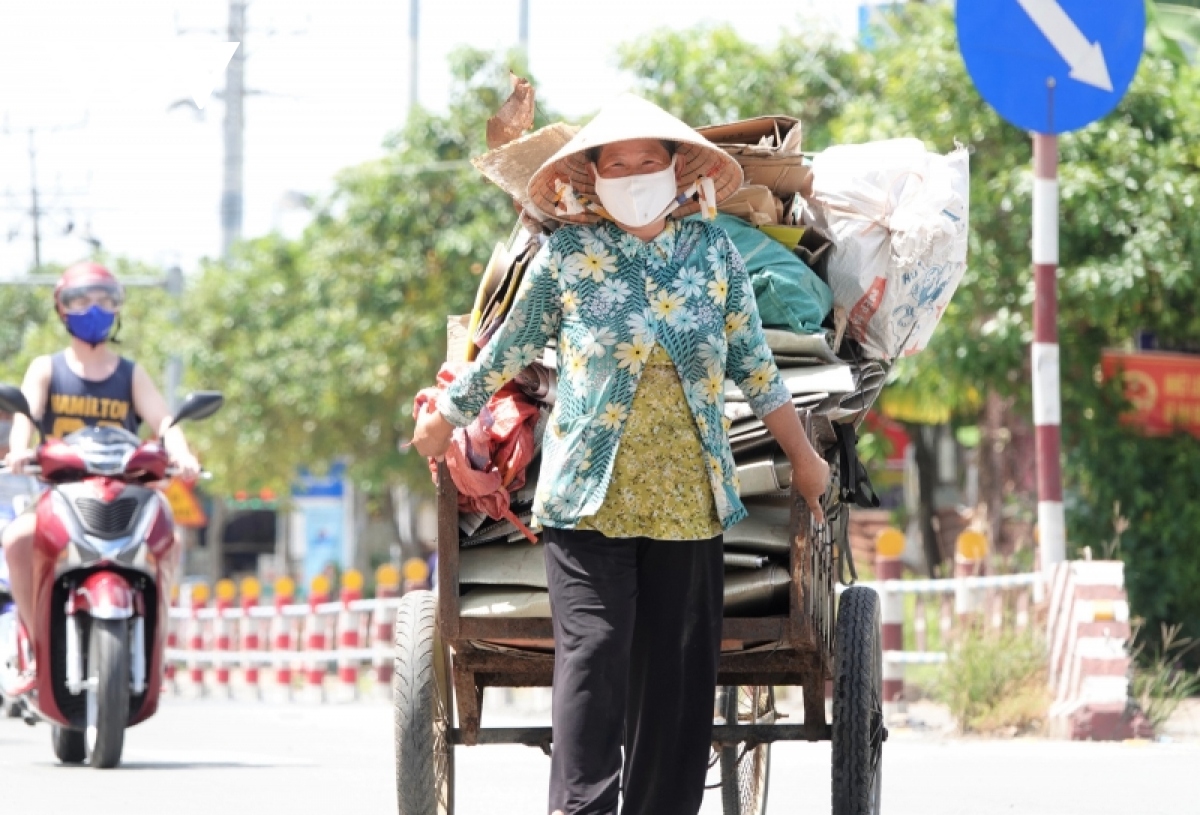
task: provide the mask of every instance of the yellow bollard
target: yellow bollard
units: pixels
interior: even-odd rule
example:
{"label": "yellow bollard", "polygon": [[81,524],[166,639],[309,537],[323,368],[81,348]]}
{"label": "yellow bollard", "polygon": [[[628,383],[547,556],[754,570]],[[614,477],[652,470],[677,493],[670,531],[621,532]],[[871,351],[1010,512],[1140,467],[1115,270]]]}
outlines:
{"label": "yellow bollard", "polygon": [[425,560],[418,557],[414,557],[405,561],[403,565],[403,573],[404,581],[402,593],[418,589],[428,588],[429,567]]}
{"label": "yellow bollard", "polygon": [[987,538],[980,532],[968,529],[961,532],[956,541],[955,576],[961,579],[955,593],[955,611],[957,616],[962,617],[975,614],[980,611],[982,592],[968,587],[965,579],[983,574],[988,548]]}

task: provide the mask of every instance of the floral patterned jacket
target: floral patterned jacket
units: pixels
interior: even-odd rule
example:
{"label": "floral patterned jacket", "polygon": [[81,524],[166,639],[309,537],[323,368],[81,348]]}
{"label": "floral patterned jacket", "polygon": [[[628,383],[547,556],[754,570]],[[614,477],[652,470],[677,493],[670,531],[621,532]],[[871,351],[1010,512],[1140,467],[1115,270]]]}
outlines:
{"label": "floral patterned jacket", "polygon": [[495,392],[539,356],[550,337],[557,338],[558,396],[543,441],[542,467],[533,511],[540,524],[568,529],[597,511],[604,501],[621,437],[643,368],[657,342],[663,345],[677,369],[706,454],[708,474],[720,519],[725,529],[745,518],[724,413],[725,378],[735,380],[759,418],[790,402],[790,393],[781,379],[765,341],[753,293],[743,261],[724,231],[708,221],[670,221],[659,236],[647,244],[607,221],[595,226],[566,226],[557,230],[530,263],[507,319],[477,359],[439,396],[438,411],[456,427],[469,424]]}

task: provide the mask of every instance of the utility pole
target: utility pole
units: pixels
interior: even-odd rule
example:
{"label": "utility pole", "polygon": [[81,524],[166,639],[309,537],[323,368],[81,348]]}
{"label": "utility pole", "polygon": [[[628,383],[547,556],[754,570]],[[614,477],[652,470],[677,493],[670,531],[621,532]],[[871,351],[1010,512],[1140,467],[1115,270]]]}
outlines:
{"label": "utility pole", "polygon": [[[223,259],[228,260],[233,246],[242,235],[244,206],[244,105],[246,96],[265,95],[262,91],[248,90],[245,83],[245,64],[248,52],[246,46],[248,0],[229,0],[228,25],[223,35],[228,41],[239,44],[225,68],[225,86],[218,95],[224,103],[223,137],[224,151],[223,178],[220,215],[222,233],[221,250]],[[194,108],[194,102],[189,99],[181,99],[168,106],[167,111],[180,107]],[[215,35],[222,33],[212,29],[178,29],[178,33],[199,32]],[[257,32],[269,36],[280,32],[270,31]]]}
{"label": "utility pole", "polygon": [[[86,114],[79,122],[71,125],[60,125],[44,128],[29,126],[24,127],[27,143],[30,186],[28,208],[23,204],[13,207],[30,219],[32,228],[33,252],[33,263],[30,273],[36,275],[42,266],[43,219],[52,216],[55,212],[66,215],[67,223],[63,234],[71,233],[74,228],[74,220],[69,206],[46,205],[46,198],[40,188],[37,167],[39,134],[79,129],[86,125],[88,118]],[[20,130],[16,128],[10,128],[6,120],[0,128],[0,133],[8,135]],[[82,191],[64,193],[59,189],[49,199],[63,195],[84,195]],[[19,233],[19,229],[13,229],[9,235],[10,242]],[[98,248],[100,242],[85,237]]]}
{"label": "utility pole", "polygon": [[224,95],[224,169],[221,208],[222,242],[222,258],[228,261],[233,246],[242,234],[243,216],[244,99],[245,95],[244,77],[246,4],[245,0],[229,0],[228,41],[240,44],[226,67],[226,83]]}
{"label": "utility pole", "polygon": [[[220,208],[221,230],[221,253],[224,261],[230,260],[233,246],[242,236],[244,207],[244,103],[247,95],[259,95],[261,91],[247,90],[245,85],[246,37],[246,11],[250,0],[229,0],[228,24],[225,41],[239,43],[226,67],[225,86],[220,96],[224,105],[223,134],[224,149],[223,182]],[[214,508],[207,532],[210,574],[215,579],[223,574],[223,539],[226,516],[225,501],[219,496],[214,496]],[[168,361],[166,375],[168,398],[173,413],[178,404],[178,392],[183,373],[183,361],[174,354]],[[176,312],[183,289],[183,275],[176,266],[168,270],[165,286],[174,296]],[[193,104],[184,99],[169,106],[168,110]]]}
{"label": "utility pole", "polygon": [[410,12],[409,31],[410,53],[409,113],[418,105],[419,47],[419,32],[420,10],[419,0],[410,0]]}
{"label": "utility pole", "polygon": [[34,129],[28,128],[28,150],[30,162],[31,196],[31,204],[30,215],[32,220],[33,230],[34,265],[33,269],[36,273],[41,267],[41,244],[40,225],[41,213],[39,205],[38,190],[36,171],[36,153]]}
{"label": "utility pole", "polygon": [[528,66],[529,52],[529,0],[520,0],[519,11],[518,38],[520,50]]}
{"label": "utility pole", "polygon": [[[183,368],[183,359],[178,353],[172,353],[168,359],[165,374],[166,397],[170,414],[174,416],[179,406],[179,391],[182,384]],[[178,325],[182,317],[180,305],[184,289],[184,281],[181,269],[177,266],[172,266],[167,270],[164,285],[165,289],[172,297],[172,319]]]}

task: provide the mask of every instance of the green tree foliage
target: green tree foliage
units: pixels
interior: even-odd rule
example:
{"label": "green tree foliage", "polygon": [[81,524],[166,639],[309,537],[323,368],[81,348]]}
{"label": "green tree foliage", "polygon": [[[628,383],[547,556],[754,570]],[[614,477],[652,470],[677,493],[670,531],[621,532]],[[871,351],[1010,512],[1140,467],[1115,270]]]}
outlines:
{"label": "green tree foliage", "polygon": [[1188,58],[1194,62],[1200,49],[1200,0],[1178,0],[1173,3],[1156,3],[1152,6],[1148,6],[1152,19],[1173,39],[1177,41]]}
{"label": "green tree foliage", "polygon": [[[1169,346],[1198,336],[1200,319],[1194,306],[1200,287],[1192,259],[1200,252],[1199,173],[1200,82],[1179,48],[1152,24],[1147,52],[1130,93],[1113,114],[1086,129],[1061,137],[1060,333],[1062,346],[1063,419],[1072,542],[1097,546],[1112,539],[1115,507],[1131,522],[1120,543],[1134,608],[1156,629],[1160,621],[1184,621],[1186,634],[1200,633],[1200,544],[1196,544],[1195,473],[1200,471],[1200,444],[1187,435],[1152,441],[1117,423],[1121,405],[1099,385],[1098,366],[1101,348],[1127,343],[1136,329],[1149,327]],[[805,47],[819,53],[824,46],[808,32],[786,35],[773,51],[757,53],[727,30],[663,33],[622,51],[623,64],[644,78],[644,90],[659,102],[692,119],[774,112],[811,116],[811,97],[818,100],[815,128],[839,143],[908,136],[921,137],[932,150],[949,151],[957,141],[970,148],[972,181],[969,270],[927,351],[898,365],[892,392],[947,403],[967,421],[978,419],[979,395],[992,390],[1016,397],[1023,410],[1030,410],[1028,347],[1032,339],[1031,204],[1032,178],[1030,136],[1001,121],[974,89],[957,48],[951,3],[908,4],[891,11],[872,51],[843,55],[831,63],[841,89],[836,106],[822,107],[828,91],[785,56]],[[741,97],[757,79],[736,74],[750,65],[764,83],[788,89],[784,96]]]}
{"label": "green tree foliage", "polygon": [[224,388],[228,406],[196,433],[203,441],[208,463],[227,487],[283,486],[298,465],[320,467],[338,456],[349,457],[352,474],[363,488],[377,494],[405,473],[429,484],[425,461],[397,449],[411,431],[412,397],[431,383],[444,356],[446,315],[469,311],[480,272],[496,241],[506,238],[516,217],[509,199],[471,168],[468,159],[485,151],[484,124],[510,90],[506,63],[473,50],[456,55],[451,108],[444,117],[416,110],[402,130],[389,140],[384,157],[344,171],[313,224],[298,242],[272,235],[242,244],[231,264],[208,264],[189,296],[187,332],[183,339],[191,382]]}
{"label": "green tree foliage", "polygon": [[43,287],[16,285],[0,285],[0,312],[6,316],[0,324],[0,380],[14,384],[20,384],[28,361],[25,349],[28,341],[47,320],[52,308],[52,304],[49,290]]}
{"label": "green tree foliage", "polygon": [[832,31],[816,28],[803,35],[785,35],[773,49],[765,50],[741,39],[729,25],[681,30],[662,30],[619,48],[619,66],[638,77],[638,91],[694,126],[720,123],[746,117],[768,114],[788,114],[803,121],[805,150],[819,150],[830,145],[829,123],[851,95],[860,54],[841,47]]}

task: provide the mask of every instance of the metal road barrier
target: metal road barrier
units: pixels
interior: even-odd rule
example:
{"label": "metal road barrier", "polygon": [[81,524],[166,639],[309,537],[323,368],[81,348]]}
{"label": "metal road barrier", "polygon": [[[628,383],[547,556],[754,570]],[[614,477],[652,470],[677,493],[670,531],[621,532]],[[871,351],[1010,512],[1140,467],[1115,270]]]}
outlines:
{"label": "metal road barrier", "polygon": [[189,689],[202,696],[214,691],[231,697],[236,690],[249,690],[259,696],[272,689],[290,699],[298,690],[320,699],[357,699],[366,685],[389,688],[393,655],[392,629],[400,602],[400,581],[395,569],[387,565],[376,572],[376,598],[362,598],[362,575],[352,570],[343,575],[339,599],[331,599],[327,579],[320,575],[312,581],[307,602],[294,603],[295,587],[288,577],[276,581],[273,604],[260,604],[261,587],[252,578],[242,582],[240,593],[231,581],[218,581],[211,606],[207,584],[194,584],[185,605],[174,605],[169,612],[166,680],[177,692]]}
{"label": "metal road barrier", "polygon": [[[881,530],[876,539],[876,581],[860,583],[873,589],[880,595],[883,656],[883,688],[885,715],[890,716],[904,711],[906,666],[942,664],[948,660],[947,647],[964,627],[979,624],[996,631],[1008,628],[1025,631],[1031,624],[1031,607],[1044,596],[1045,576],[1039,572],[1005,575],[983,575],[988,543],[980,533],[966,530],[956,541],[955,578],[903,580],[902,555],[906,547],[905,535],[895,528]],[[930,650],[930,611],[936,608],[936,626],[941,649]],[[905,648],[905,632],[911,626],[912,650]],[[905,598],[914,595],[911,605]]]}
{"label": "metal road barrier", "polygon": [[[166,656],[168,684],[178,691],[190,690],[201,695],[248,690],[260,696],[271,689],[289,698],[298,690],[319,698],[358,698],[366,685],[389,687],[393,654],[392,629],[400,602],[398,580],[385,570],[375,598],[361,598],[361,576],[347,571],[340,599],[332,601],[325,578],[318,576],[310,588],[308,602],[294,603],[295,587],[287,577],[276,582],[273,604],[260,604],[260,588],[255,580],[244,580],[238,592],[230,580],[217,582],[214,602],[210,604],[207,584],[192,585],[187,605],[171,607]],[[904,543],[887,537],[896,530],[885,530],[878,544],[877,573],[882,580],[861,583],[881,594],[885,702],[892,711],[904,698],[904,666],[939,664],[948,658],[945,650],[928,650],[927,622],[929,597],[941,597],[939,625],[941,643],[948,643],[962,622],[989,608],[988,623],[996,630],[1008,624],[1023,629],[1029,625],[1030,593],[1041,589],[1042,574],[964,576],[937,580],[901,580],[898,555]],[[915,650],[904,650],[906,611],[904,595],[916,594],[912,618]],[[1009,614],[1003,592],[1015,592],[1015,614]]]}
{"label": "metal road barrier", "polygon": [[[1126,715],[1129,613],[1120,563],[1082,561],[1060,564],[1047,576],[1040,572],[1005,575],[981,575],[987,544],[977,532],[964,533],[957,542],[955,578],[902,580],[903,534],[886,528],[876,540],[876,580],[859,584],[877,590],[881,599],[884,703],[888,715],[904,711],[906,667],[946,663],[948,647],[967,625],[994,630],[1028,630],[1036,606],[1039,627],[1045,623],[1050,651],[1050,677],[1055,699],[1050,716],[1055,733],[1074,738],[1117,738],[1146,730]],[[324,576],[313,579],[307,602],[294,603],[295,587],[287,577],[275,582],[273,603],[261,605],[259,584],[250,578],[236,588],[231,581],[219,581],[212,594],[206,584],[192,585],[186,605],[170,608],[166,657],[167,686],[200,694],[249,692],[261,698],[266,692],[292,699],[297,693],[323,701],[358,698],[369,688],[390,692],[395,617],[401,601],[399,575],[388,565],[376,574],[376,597],[362,598],[362,575],[348,570],[337,599],[332,599]],[[940,648],[930,650],[930,612],[935,615]],[[910,629],[911,648],[905,646],[906,630]]]}

